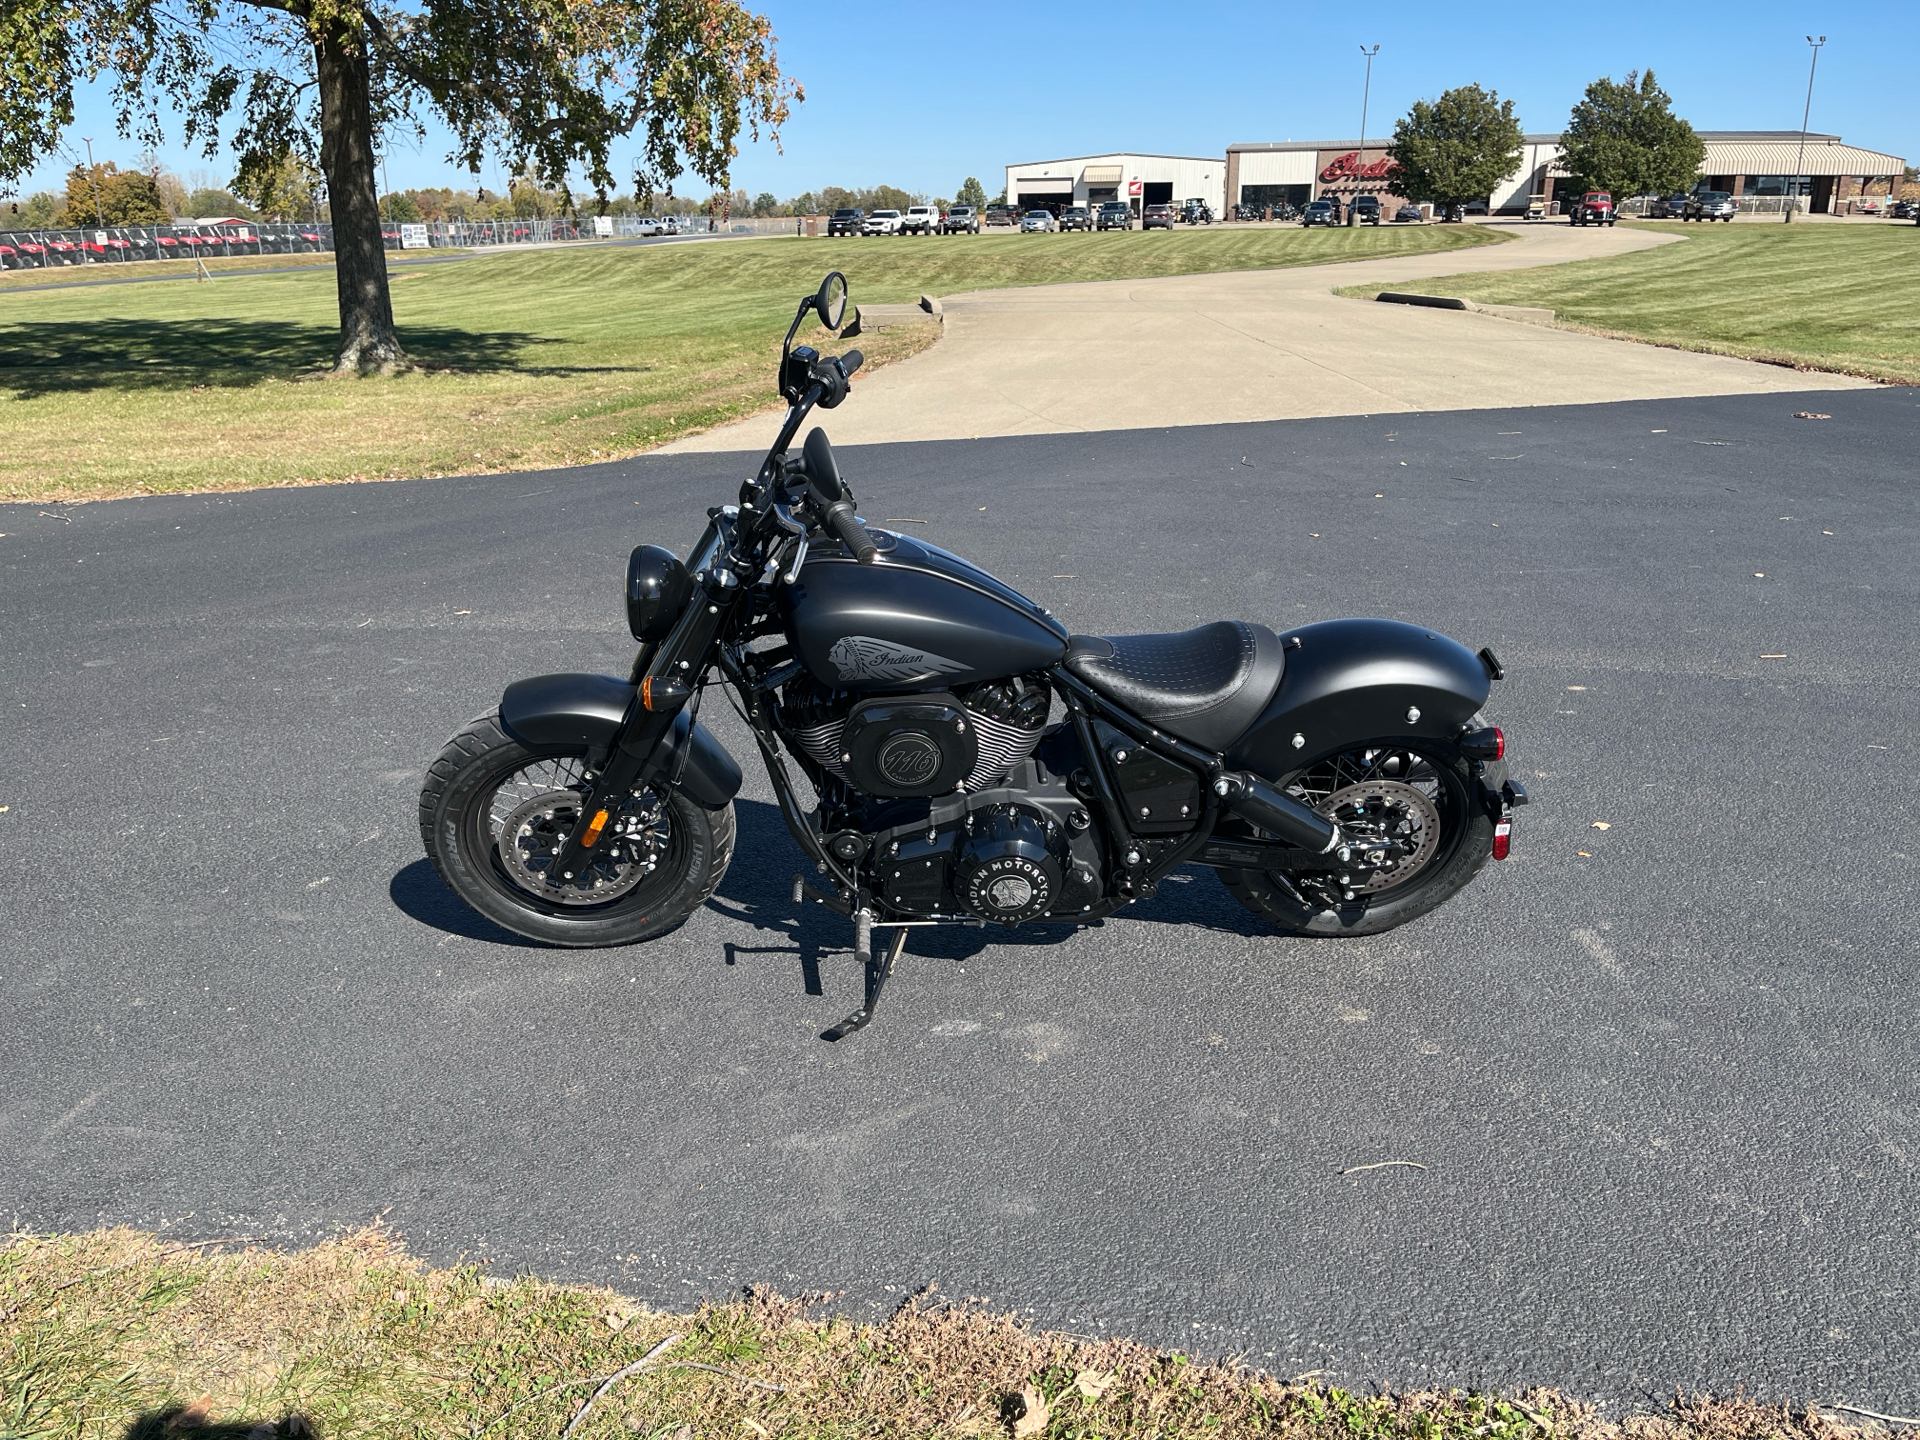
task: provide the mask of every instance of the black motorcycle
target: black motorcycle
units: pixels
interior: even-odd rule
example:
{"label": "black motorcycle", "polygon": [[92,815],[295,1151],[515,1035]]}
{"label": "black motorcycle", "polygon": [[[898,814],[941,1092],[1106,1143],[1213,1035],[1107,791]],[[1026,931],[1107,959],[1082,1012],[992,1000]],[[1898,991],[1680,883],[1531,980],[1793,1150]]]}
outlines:
{"label": "black motorcycle", "polygon": [[[862,356],[829,357],[793,340],[807,315],[840,330],[848,289],[837,271],[800,304],[782,347],[778,390],[790,407],[771,450],[734,505],[717,507],[687,561],[651,544],[634,549],[627,569],[626,613],[639,649],[629,677],[559,673],[515,682],[492,712],[457,733],[431,768],[420,801],[422,839],[441,876],[471,908],[510,931],[557,946],[637,944],[673,929],[715,892],[733,854],[740,767],[696,716],[706,687],[729,686],[757,742],[787,825],[814,873],[795,877],[793,895],[850,917],[867,981],[863,1007],[825,1033],[835,1041],[865,1025],[912,926],[1093,922],[1149,895],[1179,865],[1212,866],[1238,900],[1285,933],[1326,936],[1378,934],[1432,910],[1464,887],[1489,857],[1504,858],[1523,786],[1507,777],[1502,732],[1479,717],[1501,664],[1423,627],[1385,620],[1334,620],[1275,632],[1254,622],[1220,621],[1178,634],[1083,636],[984,571],[925,541],[863,524],[822,429],[788,452],[809,412],[841,404]],[[872,931],[893,926],[892,944],[876,959]]]}

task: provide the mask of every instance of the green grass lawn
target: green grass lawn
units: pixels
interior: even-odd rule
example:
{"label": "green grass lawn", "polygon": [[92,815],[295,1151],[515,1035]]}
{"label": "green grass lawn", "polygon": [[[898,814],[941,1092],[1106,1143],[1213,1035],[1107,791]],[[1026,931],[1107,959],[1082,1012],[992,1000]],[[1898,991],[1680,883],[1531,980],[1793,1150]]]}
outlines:
{"label": "green grass lawn", "polygon": [[1026,1328],[1015,1317],[918,1296],[878,1323],[834,1317],[830,1303],[790,1301],[762,1290],[680,1315],[652,1310],[609,1290],[430,1268],[407,1255],[389,1232],[374,1228],[291,1255],[235,1245],[220,1253],[122,1229],[74,1236],[0,1235],[0,1434],[15,1440],[437,1440],[690,1440],[1253,1440],[1863,1440],[1870,1432],[1814,1410],[1696,1396],[1619,1424],[1554,1391],[1357,1393],[1325,1384],[1321,1369],[1292,1378],[1113,1338],[1102,1340]]}
{"label": "green grass lawn", "polygon": [[[403,341],[423,368],[397,377],[301,382],[297,377],[329,362],[337,329],[333,272],[223,277],[213,284],[160,283],[0,295],[0,497],[17,500],[87,499],[141,493],[544,467],[622,456],[771,405],[772,362],[794,304],[831,267],[847,272],[856,302],[899,301],[982,288],[1279,267],[1464,247],[1494,238],[1478,226],[1344,230],[1256,229],[886,240],[759,240],[501,254],[395,272],[392,294]],[[890,330],[854,341],[877,364],[909,354],[935,338],[931,324]]]}
{"label": "green grass lawn", "polygon": [[1644,228],[1685,237],[1677,243],[1620,257],[1495,274],[1449,276],[1420,283],[1421,290],[1484,302],[1552,307],[1561,322],[1671,346],[1774,361],[1902,383],[1920,383],[1920,228],[1910,224],[1749,224],[1682,226],[1648,224]]}

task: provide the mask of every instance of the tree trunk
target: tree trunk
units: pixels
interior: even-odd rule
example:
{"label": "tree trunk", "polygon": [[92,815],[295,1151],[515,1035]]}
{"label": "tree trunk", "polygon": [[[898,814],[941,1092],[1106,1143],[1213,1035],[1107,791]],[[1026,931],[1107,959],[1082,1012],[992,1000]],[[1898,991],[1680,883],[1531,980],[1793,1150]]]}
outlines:
{"label": "tree trunk", "polygon": [[315,45],[318,86],[321,104],[321,166],[328,185],[341,328],[335,373],[360,373],[373,368],[388,372],[408,363],[395,334],[375,177],[367,35],[356,27],[330,32]]}

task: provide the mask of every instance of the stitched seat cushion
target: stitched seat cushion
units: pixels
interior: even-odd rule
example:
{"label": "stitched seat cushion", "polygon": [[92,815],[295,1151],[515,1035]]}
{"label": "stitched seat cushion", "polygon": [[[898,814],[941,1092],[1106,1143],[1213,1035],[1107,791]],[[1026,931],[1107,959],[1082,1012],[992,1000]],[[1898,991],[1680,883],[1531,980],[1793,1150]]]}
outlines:
{"label": "stitched seat cushion", "polygon": [[1102,637],[1071,636],[1065,663],[1067,668],[1103,696],[1178,738],[1213,751],[1225,751],[1252,724],[1278,687],[1285,661],[1278,637],[1264,626],[1222,620],[1178,633]]}

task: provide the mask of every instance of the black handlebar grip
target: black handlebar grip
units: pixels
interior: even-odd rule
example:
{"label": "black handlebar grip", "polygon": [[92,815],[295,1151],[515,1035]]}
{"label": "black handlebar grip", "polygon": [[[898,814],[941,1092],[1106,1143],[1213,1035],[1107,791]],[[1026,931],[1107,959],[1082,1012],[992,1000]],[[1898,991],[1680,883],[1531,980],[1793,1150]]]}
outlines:
{"label": "black handlebar grip", "polygon": [[829,507],[823,518],[824,527],[837,537],[860,564],[872,564],[877,556],[877,548],[868,532],[859,522],[851,503],[843,500]]}
{"label": "black handlebar grip", "polygon": [[865,360],[860,350],[850,350],[841,357],[841,364],[844,374],[850,378],[860,367]]}

